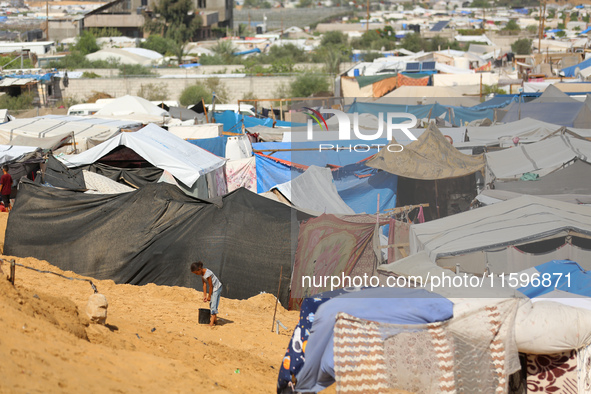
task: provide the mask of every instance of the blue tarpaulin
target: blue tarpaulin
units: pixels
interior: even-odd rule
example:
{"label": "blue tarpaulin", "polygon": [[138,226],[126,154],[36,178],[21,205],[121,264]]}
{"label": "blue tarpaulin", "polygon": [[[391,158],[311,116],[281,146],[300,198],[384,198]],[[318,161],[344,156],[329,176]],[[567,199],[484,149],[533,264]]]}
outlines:
{"label": "blue tarpaulin", "polygon": [[[361,142],[357,140],[355,141],[334,141],[280,142],[271,142],[253,143],[253,150],[266,150],[260,153],[269,155],[271,150],[282,150],[272,154],[273,157],[290,162],[307,166],[314,165],[321,167],[326,167],[327,165],[340,166],[356,163],[377,153],[377,149],[355,151],[355,146]],[[388,140],[384,138],[369,142],[372,144],[388,145]],[[323,148],[330,146],[344,148],[338,151]],[[361,141],[363,144],[367,141]]]}
{"label": "blue tarpaulin", "polygon": [[290,166],[260,155],[261,154],[255,154],[255,161],[257,181],[257,193],[260,193],[268,191],[277,185],[290,181],[302,173],[304,172]]}
{"label": "blue tarpaulin", "polygon": [[228,136],[222,136],[218,137],[203,139],[189,139],[186,141],[210,152],[220,157],[225,157],[226,148],[227,140]]}
{"label": "blue tarpaulin", "polygon": [[201,64],[199,63],[191,63],[187,64],[182,64],[178,66],[181,68],[192,68],[201,66]]}
{"label": "blue tarpaulin", "polygon": [[517,95],[496,95],[496,96],[482,103],[469,107],[472,109],[486,109],[503,108],[507,106],[513,102],[519,102],[521,96]]}
{"label": "blue tarpaulin", "polygon": [[261,51],[259,48],[255,48],[249,50],[238,52],[233,53],[234,56],[239,56],[254,53],[261,53]]}
{"label": "blue tarpaulin", "polygon": [[[549,262],[535,267],[535,269],[540,275],[539,279],[540,283],[535,282],[526,287],[517,289],[531,299],[553,291],[558,290],[587,297],[591,297],[591,272],[583,269],[578,263],[568,260],[554,260]],[[527,276],[533,278],[532,273]],[[545,279],[543,286],[541,281]]]}
{"label": "blue tarpaulin", "polygon": [[397,186],[398,176],[369,167],[362,163],[348,165],[332,171],[334,182],[340,197],[357,213],[363,213],[374,214],[377,210],[377,201],[379,193],[380,207],[380,213],[387,209],[395,208],[396,204]]}
{"label": "blue tarpaulin", "polygon": [[[237,113],[233,111],[225,111],[220,113],[216,112],[214,115],[216,123],[223,123],[223,130],[227,132],[241,133],[242,129],[242,123],[246,127],[264,126],[269,127],[273,127],[273,119],[269,118],[257,118]],[[306,124],[294,123],[277,120],[275,124],[278,127],[287,127],[306,126]]]}
{"label": "blue tarpaulin", "polygon": [[[461,126],[467,123],[475,120],[487,118],[493,121],[494,115],[494,109],[475,109],[460,107],[448,106],[444,106],[440,104],[424,105],[396,105],[392,104],[355,102],[351,106],[347,112],[352,113],[371,113],[377,117],[379,113],[383,114],[382,119],[386,122],[385,113],[410,113],[414,115],[419,119],[441,117],[456,126]],[[407,121],[407,118],[401,118],[400,121]]]}
{"label": "blue tarpaulin", "polygon": [[34,79],[40,81],[50,81],[52,76],[55,74],[53,73],[48,73],[44,74],[13,74],[7,75],[4,77],[13,78],[27,78]]}
{"label": "blue tarpaulin", "polygon": [[565,77],[576,77],[575,73],[577,68],[580,70],[587,69],[585,68],[591,67],[591,58],[573,66],[567,67],[560,70],[562,72],[563,72]]}

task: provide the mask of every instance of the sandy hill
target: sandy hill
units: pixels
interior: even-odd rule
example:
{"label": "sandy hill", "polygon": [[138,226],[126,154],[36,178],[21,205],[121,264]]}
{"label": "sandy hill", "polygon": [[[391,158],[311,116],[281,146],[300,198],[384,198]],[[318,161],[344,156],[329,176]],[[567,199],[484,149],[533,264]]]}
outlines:
{"label": "sandy hill", "polygon": [[[275,391],[278,369],[292,333],[282,329],[278,335],[271,331],[275,299],[274,295],[262,294],[246,300],[221,299],[220,306],[221,325],[214,328],[198,324],[198,308],[207,306],[202,301],[202,293],[186,288],[150,285],[143,286],[117,285],[112,281],[91,279],[101,294],[105,295],[109,303],[106,326],[89,323],[84,309],[93,291],[88,281],[70,280],[17,266],[15,287],[7,281],[9,256],[0,256],[4,261],[0,266],[3,272],[0,276],[0,393],[81,393],[117,392],[124,393],[189,393],[193,392],[268,393]],[[84,278],[71,272],[64,272],[46,262],[30,258],[15,258],[17,263],[40,270],[46,270],[76,278]],[[288,312],[279,305],[276,317],[291,330],[297,322],[298,312]],[[7,214],[0,214],[0,242],[2,246]]]}

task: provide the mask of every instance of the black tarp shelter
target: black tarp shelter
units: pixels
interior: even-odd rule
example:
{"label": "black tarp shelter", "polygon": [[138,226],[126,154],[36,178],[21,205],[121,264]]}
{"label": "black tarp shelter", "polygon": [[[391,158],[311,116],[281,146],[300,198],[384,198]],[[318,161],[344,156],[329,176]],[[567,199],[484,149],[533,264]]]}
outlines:
{"label": "black tarp shelter", "polygon": [[276,293],[282,266],[280,302],[287,306],[292,262],[293,242],[297,242],[297,228],[296,211],[286,205],[272,201],[242,188],[210,202],[189,197],[175,186],[163,183],[146,185],[137,191],[115,195],[92,195],[44,187],[24,181],[19,188],[19,196],[8,220],[4,249],[4,254],[21,257],[33,257],[45,260],[62,269],[99,279],[111,279],[118,283],[141,285],[152,283],[160,285],[181,286],[202,290],[202,279],[189,271],[190,263],[200,260],[219,277],[224,286],[222,296],[237,299],[247,298],[263,292]]}

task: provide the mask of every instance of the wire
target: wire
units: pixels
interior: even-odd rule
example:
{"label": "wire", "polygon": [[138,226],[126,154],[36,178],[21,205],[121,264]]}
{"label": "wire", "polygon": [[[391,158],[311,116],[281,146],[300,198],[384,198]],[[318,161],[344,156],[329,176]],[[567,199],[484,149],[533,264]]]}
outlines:
{"label": "wire", "polygon": [[91,280],[87,279],[70,277],[57,273],[51,271],[41,270],[23,265],[18,263],[15,263],[13,259],[9,262],[4,259],[0,258],[0,266],[2,262],[3,263],[7,263],[11,264],[14,263],[14,264],[24,268],[42,273],[47,273],[56,275],[66,279],[73,280],[85,281],[89,282],[95,294],[99,293],[98,292],[97,288]]}

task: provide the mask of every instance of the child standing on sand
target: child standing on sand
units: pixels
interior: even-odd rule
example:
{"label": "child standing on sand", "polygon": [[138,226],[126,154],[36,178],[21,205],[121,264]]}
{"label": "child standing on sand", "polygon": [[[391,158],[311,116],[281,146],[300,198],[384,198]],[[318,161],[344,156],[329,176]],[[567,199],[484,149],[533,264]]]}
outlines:
{"label": "child standing on sand", "polygon": [[214,275],[212,271],[204,267],[202,262],[192,263],[190,269],[192,273],[202,276],[203,286],[204,302],[210,301],[210,310],[211,314],[209,326],[213,326],[216,324],[217,320],[218,309],[222,285],[218,278]]}

